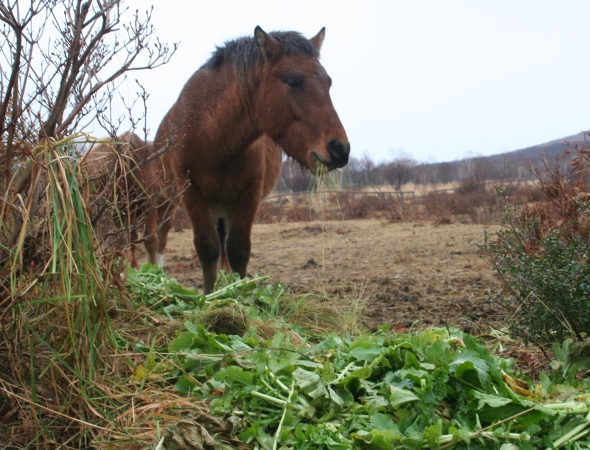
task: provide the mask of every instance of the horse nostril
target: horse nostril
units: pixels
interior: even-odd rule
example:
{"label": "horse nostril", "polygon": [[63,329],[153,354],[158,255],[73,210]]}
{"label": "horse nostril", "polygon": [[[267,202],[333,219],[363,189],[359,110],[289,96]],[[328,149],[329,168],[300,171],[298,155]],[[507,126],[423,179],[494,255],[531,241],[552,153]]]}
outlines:
{"label": "horse nostril", "polygon": [[327,150],[330,155],[332,159],[332,164],[336,167],[342,167],[346,165],[348,161],[349,157],[350,149],[350,142],[344,142],[335,139],[331,139],[327,145]]}

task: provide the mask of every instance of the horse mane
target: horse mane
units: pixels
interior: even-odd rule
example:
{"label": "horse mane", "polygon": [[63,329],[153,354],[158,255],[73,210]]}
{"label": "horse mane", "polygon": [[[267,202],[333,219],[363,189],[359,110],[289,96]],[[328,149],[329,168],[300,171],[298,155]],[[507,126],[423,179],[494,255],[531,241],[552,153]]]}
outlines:
{"label": "horse mane", "polygon": [[[244,36],[228,41],[226,41],[223,46],[218,46],[210,58],[202,67],[211,70],[218,69],[223,63],[232,63],[240,75],[244,75],[258,64],[262,63],[263,57],[255,41],[254,36]],[[287,56],[304,55],[318,58],[320,54],[318,50],[309,39],[305,38],[301,33],[292,31],[276,31],[267,33],[282,44],[283,51]]]}
{"label": "horse mane", "polygon": [[[218,46],[210,58],[201,68],[213,71],[215,71],[227,63],[232,65],[244,97],[255,88],[257,70],[262,66],[264,58],[255,40],[254,36],[244,36],[232,40],[226,41],[223,46]],[[311,41],[298,32],[290,31],[274,31],[267,33],[273,38],[280,42],[282,46],[283,54],[287,56],[294,56],[301,55],[319,58],[319,51]]]}

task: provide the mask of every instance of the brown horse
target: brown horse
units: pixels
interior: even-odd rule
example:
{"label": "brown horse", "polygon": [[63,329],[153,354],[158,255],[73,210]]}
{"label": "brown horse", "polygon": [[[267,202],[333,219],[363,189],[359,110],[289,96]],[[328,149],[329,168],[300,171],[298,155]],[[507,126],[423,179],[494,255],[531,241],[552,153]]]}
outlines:
{"label": "brown horse", "polygon": [[[312,172],[321,164],[330,169],[342,167],[348,162],[350,147],[346,133],[332,104],[329,93],[332,81],[319,61],[319,53],[325,34],[324,28],[310,40],[295,32],[265,32],[257,26],[253,36],[233,40],[218,48],[211,58],[188,80],[176,102],[163,119],[156,136],[155,148],[169,148],[163,155],[165,178],[175,180],[176,191],[187,186],[181,200],[192,222],[195,246],[203,271],[205,293],[212,292],[220,263],[226,254],[229,267],[243,277],[246,273],[251,249],[251,230],[255,214],[262,198],[275,183],[279,175],[281,155],[280,149]],[[167,219],[167,224],[161,225],[158,234],[161,263],[170,221],[167,212],[160,215],[160,222]],[[163,194],[168,197],[174,194],[173,189],[164,189]]]}

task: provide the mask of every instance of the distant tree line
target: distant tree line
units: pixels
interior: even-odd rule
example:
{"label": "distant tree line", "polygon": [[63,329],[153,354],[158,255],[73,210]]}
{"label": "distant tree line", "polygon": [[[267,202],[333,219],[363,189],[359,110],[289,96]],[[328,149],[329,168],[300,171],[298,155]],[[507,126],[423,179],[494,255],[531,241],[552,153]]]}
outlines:
{"label": "distant tree line", "polygon": [[[419,163],[406,153],[387,161],[376,163],[366,154],[360,157],[352,157],[347,165],[340,170],[336,178],[341,187],[351,188],[390,185],[395,191],[402,192],[405,185],[412,183],[416,185],[443,185],[451,183],[459,183],[463,186],[470,186],[474,189],[488,181],[515,180],[525,180],[534,178],[530,171],[531,162],[529,158],[512,155],[498,155],[489,157],[477,156],[449,162],[429,163]],[[312,175],[303,170],[294,161],[288,160],[284,162],[277,189],[281,191],[287,191],[298,192],[307,190],[313,184]],[[533,166],[537,163],[532,161]]]}

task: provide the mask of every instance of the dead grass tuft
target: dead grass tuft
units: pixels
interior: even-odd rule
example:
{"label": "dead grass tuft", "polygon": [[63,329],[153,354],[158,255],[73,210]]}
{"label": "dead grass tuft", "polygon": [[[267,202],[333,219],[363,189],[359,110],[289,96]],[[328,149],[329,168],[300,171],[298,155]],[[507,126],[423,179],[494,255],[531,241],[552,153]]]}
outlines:
{"label": "dead grass tuft", "polygon": [[262,339],[270,339],[279,331],[290,336],[291,342],[298,342],[302,340],[300,333],[310,336],[321,336],[334,332],[338,334],[358,334],[362,331],[363,327],[359,321],[360,313],[364,306],[363,298],[344,297],[331,297],[326,294],[306,294],[300,295],[286,294],[279,298],[275,309],[270,313],[262,310],[258,313],[249,313],[244,306],[237,304],[230,306],[208,309],[198,314],[197,321],[211,331],[219,334],[236,335],[242,336],[253,327]]}
{"label": "dead grass tuft", "polygon": [[288,295],[280,299],[280,312],[287,321],[306,330],[306,333],[313,335],[324,335],[334,332],[341,335],[347,334],[358,335],[364,328],[359,319],[362,316],[358,313],[364,308],[365,299],[350,296],[336,297],[324,294],[309,294],[297,296]]}
{"label": "dead grass tuft", "polygon": [[198,321],[209,330],[218,334],[235,335],[244,335],[249,328],[249,318],[243,309],[236,306],[229,306],[220,308],[210,309],[204,311],[198,315]]}
{"label": "dead grass tuft", "polygon": [[130,196],[119,190],[119,184],[131,174],[127,164],[112,170],[112,183],[105,185],[102,196],[95,191],[91,175],[85,171],[76,150],[80,144],[88,143],[88,137],[79,134],[59,141],[43,140],[33,151],[33,156],[14,177],[0,199],[0,282],[0,369],[0,394],[0,440],[19,448],[83,448],[104,447],[139,448],[153,445],[158,434],[156,416],[161,423],[176,420],[170,413],[180,405],[184,408],[202,409],[199,401],[183,404],[184,399],[161,387],[162,380],[145,378],[139,382],[135,378],[138,367],[145,364],[146,354],[134,352],[134,346],[157,342],[162,333],[162,327],[144,323],[144,316],[133,311],[125,291],[125,250],[113,251],[121,236],[130,236],[130,228],[122,229],[135,214]]}

